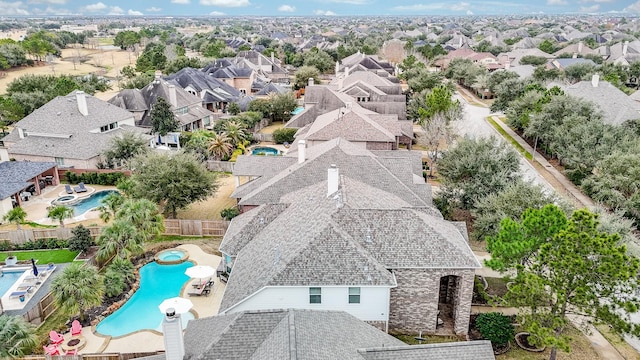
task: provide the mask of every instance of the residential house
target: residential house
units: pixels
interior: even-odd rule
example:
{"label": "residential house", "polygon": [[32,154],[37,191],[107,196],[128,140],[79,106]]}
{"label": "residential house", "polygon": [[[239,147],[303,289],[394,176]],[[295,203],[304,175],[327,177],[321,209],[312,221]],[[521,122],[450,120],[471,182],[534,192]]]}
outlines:
{"label": "residential house", "polygon": [[201,70],[207,75],[224,82],[230,86],[238,90],[242,96],[251,94],[252,86],[258,75],[256,71],[250,67],[240,67],[232,62],[228,59],[219,59],[205,67]]}
{"label": "residential house", "polygon": [[479,53],[467,47],[461,47],[461,48],[451,51],[446,55],[438,59],[434,63],[435,67],[441,70],[445,70],[452,61],[457,58],[468,59],[474,63],[485,67],[487,70],[492,71],[500,68],[504,68],[504,64],[500,64],[497,57],[490,53],[484,52]]}
{"label": "residential house", "polygon": [[630,43],[631,42],[625,40],[611,45],[603,45],[594,50],[602,57],[604,61],[618,65],[628,66],[631,62],[640,60],[640,41],[636,40]]}
{"label": "residential house", "polygon": [[547,61],[551,60],[555,58],[555,56],[542,51],[537,48],[528,48],[526,49],[514,49],[508,52],[500,53],[497,57],[501,64],[505,65],[505,69],[510,68],[506,65],[508,64],[511,66],[517,66],[521,65],[520,62],[521,59],[526,56],[530,56],[541,57],[547,59]]}
{"label": "residential house", "polygon": [[18,161],[0,161],[0,223],[5,215],[16,206],[20,206],[23,201],[28,201],[30,197],[39,195],[44,187],[51,185],[55,186],[60,183],[56,163],[52,162]]}
{"label": "residential house", "polygon": [[143,135],[146,131],[135,126],[134,114],[124,109],[79,91],[75,91],[66,96],[58,96],[16,123],[12,132],[1,140],[9,156],[17,160],[23,160],[37,162],[54,162],[60,167],[73,167],[83,169],[96,169],[103,153],[110,147],[111,139],[125,132],[133,132]]}
{"label": "residential house", "polygon": [[589,64],[594,66],[596,65],[592,60],[583,58],[556,58],[546,64],[547,69],[554,69],[563,70],[572,65],[579,64]]}
{"label": "residential house", "polygon": [[169,81],[161,79],[160,73],[156,73],[155,80],[140,90],[136,89],[126,89],[122,91],[109,100],[109,103],[130,111],[134,113],[136,118],[136,126],[147,128],[152,128],[151,116],[151,112],[159,97],[167,101],[170,105],[175,117],[179,121],[181,131],[191,131],[204,128],[211,125],[214,118],[214,113],[202,107],[202,99],[196,95],[190,93],[184,89],[174,80]]}
{"label": "residential house", "polygon": [[560,56],[563,54],[569,54],[577,56],[592,55],[597,55],[597,52],[588,47],[589,46],[584,45],[583,41],[579,41],[578,43],[571,44],[559,50],[554,53],[555,56]]}
{"label": "residential house", "polygon": [[221,314],[278,307],[345,311],[385,331],[467,333],[474,271],[480,264],[468,247],[465,223],[447,222],[431,204],[429,187],[416,172],[421,170],[421,160],[408,152],[386,151],[376,153],[363,149],[343,139],[336,139],[307,149],[301,146],[297,162],[267,179],[258,178],[240,186],[239,191],[251,189],[240,201],[243,213],[232,221],[220,247],[223,257],[223,265],[230,274],[220,308]]}
{"label": "residential house", "polygon": [[396,78],[386,76],[382,77],[373,72],[365,71],[350,72],[349,68],[345,68],[344,73],[337,74],[336,78],[331,81],[329,86],[337,91],[348,95],[354,99],[359,105],[367,109],[383,114],[396,114],[399,120],[406,120],[406,103],[407,99],[400,84],[398,83]]}
{"label": "residential house", "polygon": [[180,85],[187,92],[200,98],[204,108],[219,115],[226,112],[227,106],[231,103],[236,103],[241,97],[240,91],[223,81],[212,76],[208,75],[204,72],[193,68],[184,68],[179,71],[165,78],[168,81],[173,81]]}
{"label": "residential house", "polygon": [[603,119],[606,124],[617,126],[622,124],[630,120],[636,120],[640,119],[640,103],[635,101],[629,96],[608,82],[599,80],[599,75],[593,75],[591,81],[583,81],[569,85],[554,83],[547,85],[550,87],[557,86],[561,88],[565,94],[586,100],[595,104],[603,113]]}
{"label": "residential house", "polygon": [[365,71],[372,72],[383,77],[395,75],[395,67],[391,64],[385,61],[380,60],[377,55],[367,55],[359,51],[341,60],[340,64],[336,64],[336,74],[344,72],[347,67],[349,72]]}
{"label": "residential house", "polygon": [[166,315],[162,324],[165,342],[165,353],[143,358],[147,360],[182,360],[205,359],[245,360],[254,359],[278,359],[303,360],[310,359],[372,360],[403,359],[458,360],[495,360],[490,341],[473,341],[438,344],[408,345],[397,339],[366,324],[345,312],[290,309],[276,310],[248,311],[190,320],[183,334],[180,315]]}

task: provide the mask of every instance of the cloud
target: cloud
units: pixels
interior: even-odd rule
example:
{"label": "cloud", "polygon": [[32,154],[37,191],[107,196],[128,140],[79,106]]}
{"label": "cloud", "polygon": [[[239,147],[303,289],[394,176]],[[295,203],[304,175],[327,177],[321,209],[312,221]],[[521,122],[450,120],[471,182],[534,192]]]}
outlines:
{"label": "cloud", "polygon": [[67,0],[29,0],[28,3],[35,4],[58,4],[58,5],[62,4],[66,4]]}
{"label": "cloud", "polygon": [[223,12],[217,11],[213,11],[208,15],[215,16],[220,16],[227,15]]}
{"label": "cloud", "polygon": [[171,0],[171,3],[178,4],[190,4],[190,0]]}
{"label": "cloud", "polygon": [[634,3],[623,9],[625,10],[622,11],[627,12],[636,13],[640,13],[640,1],[638,1]]}
{"label": "cloud", "polygon": [[460,2],[458,3],[437,3],[423,4],[419,4],[404,6],[397,6],[391,9],[397,11],[401,11],[410,13],[419,12],[439,10],[457,11],[459,12],[463,11],[466,12],[470,10],[470,3],[464,2]]}
{"label": "cloud", "polygon": [[128,13],[128,15],[136,16],[140,16],[145,15],[142,12],[133,10],[131,9],[129,9],[127,13]]}
{"label": "cloud", "polygon": [[280,5],[282,6],[278,7],[278,11],[283,12],[295,12],[296,8],[294,6],[286,5]]}
{"label": "cloud", "polygon": [[109,13],[106,15],[122,15],[124,14],[124,10],[121,8],[117,6],[112,6],[110,9]]}
{"label": "cloud", "polygon": [[99,2],[97,3],[88,5],[84,7],[85,10],[90,12],[94,12],[103,10],[107,8],[107,7],[108,6],[101,2]]}
{"label": "cloud", "polygon": [[203,5],[213,6],[224,7],[243,7],[251,5],[249,1],[250,0],[200,0],[200,4]]}
{"label": "cloud", "polygon": [[471,10],[467,10],[466,13],[466,15],[474,15],[472,11]]}
{"label": "cloud", "polygon": [[613,2],[616,0],[580,0],[580,3],[608,3]]}
{"label": "cloud", "polygon": [[335,12],[327,10],[328,11],[322,10],[315,10],[312,12],[316,15],[321,16],[333,16],[337,15]]}
{"label": "cloud", "polygon": [[322,2],[327,3],[341,3],[355,5],[364,5],[370,3],[370,0],[325,0]]}
{"label": "cloud", "polygon": [[599,10],[600,6],[599,4],[594,4],[594,5],[587,7],[580,7],[579,11],[581,12],[588,13],[596,12]]}
{"label": "cloud", "polygon": [[568,4],[566,0],[547,0],[547,5],[566,5]]}
{"label": "cloud", "polygon": [[74,13],[71,10],[63,8],[54,8],[48,5],[46,9],[34,8],[32,11],[33,14],[44,15],[79,15]]}
{"label": "cloud", "polygon": [[151,7],[151,8],[144,9],[148,12],[159,12],[163,9],[155,7]]}

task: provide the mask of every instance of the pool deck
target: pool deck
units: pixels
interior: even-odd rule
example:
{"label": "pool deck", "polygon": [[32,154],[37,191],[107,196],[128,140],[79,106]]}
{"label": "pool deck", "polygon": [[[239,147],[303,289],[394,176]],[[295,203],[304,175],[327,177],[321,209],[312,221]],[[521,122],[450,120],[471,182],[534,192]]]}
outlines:
{"label": "pool deck", "polygon": [[[123,353],[146,352],[160,351],[164,350],[164,343],[163,336],[150,331],[141,331],[130,335],[117,338],[103,337],[105,336],[95,334],[90,327],[83,327],[82,334],[86,340],[86,346],[78,352],[81,354],[98,353]],[[188,292],[191,291],[191,281],[181,290],[181,296],[190,299],[194,305],[192,309],[197,314],[197,318],[207,317],[215,315],[218,313],[225,285],[215,278],[215,283],[209,296],[188,296]],[[219,256],[208,254],[201,250],[197,245],[186,244],[178,247],[178,249],[186,249],[190,255],[188,259],[198,265],[208,265],[216,268],[221,260]]]}
{"label": "pool deck", "polygon": [[[27,212],[27,220],[46,225],[57,225],[59,222],[51,220],[47,216],[47,207],[51,206],[51,201],[63,196],[72,195],[76,198],[74,200],[85,198],[98,191],[103,190],[115,190],[114,186],[86,185],[87,192],[81,193],[67,194],[65,190],[64,184],[56,186],[47,186],[40,195],[32,196],[29,200],[22,203],[22,208]],[[68,224],[89,219],[98,219],[100,214],[96,211],[90,211],[82,215],[69,219],[65,220],[65,224]]]}
{"label": "pool deck", "polygon": [[[37,266],[41,272],[39,277],[34,278],[31,269],[31,265],[21,266],[17,266],[14,268],[24,268],[25,270],[22,274],[7,291],[1,299],[3,311],[10,311],[23,310],[29,304],[36,294],[38,294],[41,287],[46,284],[53,271],[43,271],[48,266],[42,264]],[[10,297],[11,293],[18,291],[25,291],[25,301],[21,302],[18,296]],[[4,268],[9,270],[13,267],[6,267]],[[18,287],[22,287],[19,290]]]}

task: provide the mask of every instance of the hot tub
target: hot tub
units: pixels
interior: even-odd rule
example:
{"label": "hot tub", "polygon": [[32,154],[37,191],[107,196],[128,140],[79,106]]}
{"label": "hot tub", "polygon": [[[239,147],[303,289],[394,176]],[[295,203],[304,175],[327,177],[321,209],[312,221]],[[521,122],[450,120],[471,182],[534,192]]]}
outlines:
{"label": "hot tub", "polygon": [[186,261],[189,257],[188,251],[181,249],[169,249],[158,252],[155,256],[155,261],[159,264],[178,264]]}

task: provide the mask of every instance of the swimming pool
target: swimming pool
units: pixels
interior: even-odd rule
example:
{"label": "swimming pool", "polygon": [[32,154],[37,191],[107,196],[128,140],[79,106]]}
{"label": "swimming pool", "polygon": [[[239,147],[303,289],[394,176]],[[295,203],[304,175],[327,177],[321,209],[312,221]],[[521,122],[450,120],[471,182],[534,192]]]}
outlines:
{"label": "swimming pool", "polygon": [[90,210],[98,207],[102,205],[102,199],[108,195],[112,193],[119,193],[115,190],[102,190],[104,191],[99,191],[92,194],[88,197],[82,199],[75,203],[71,203],[64,205],[70,207],[74,210],[74,216],[79,216]]}
{"label": "swimming pool", "polygon": [[255,155],[269,155],[274,156],[279,154],[279,150],[269,147],[257,147],[252,150],[252,154]]}
{"label": "swimming pool", "polygon": [[[160,265],[155,262],[151,262],[140,269],[140,287],[128,301],[118,310],[101,321],[96,327],[96,331],[101,334],[115,337],[127,335],[140,330],[151,330],[162,331],[161,324],[164,316],[158,308],[161,302],[168,298],[179,296],[182,287],[189,278],[185,273],[186,269],[194,265],[191,261],[173,265]],[[185,328],[189,319],[194,319],[193,314],[189,312],[182,315],[182,324]]]}
{"label": "swimming pool", "polygon": [[296,115],[300,113],[304,110],[304,107],[298,107],[291,112],[292,115]]}
{"label": "swimming pool", "polygon": [[10,269],[12,270],[4,269],[2,272],[2,276],[0,276],[0,297],[4,296],[4,295],[14,284],[22,275],[25,271],[24,267],[23,269]]}

